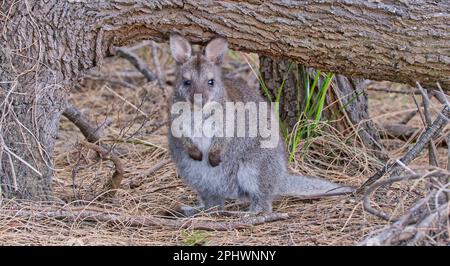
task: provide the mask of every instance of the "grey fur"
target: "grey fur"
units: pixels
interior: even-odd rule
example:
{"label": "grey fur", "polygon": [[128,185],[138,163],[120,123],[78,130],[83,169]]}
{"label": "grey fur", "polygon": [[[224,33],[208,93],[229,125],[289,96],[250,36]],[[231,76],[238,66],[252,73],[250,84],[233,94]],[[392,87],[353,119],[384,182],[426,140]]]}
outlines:
{"label": "grey fur", "polygon": [[[190,187],[198,193],[201,203],[199,207],[187,207],[183,209],[186,215],[192,215],[200,210],[215,207],[223,210],[225,199],[238,199],[250,202],[250,212],[271,212],[273,198],[280,196],[287,196],[310,197],[316,195],[328,195],[328,191],[333,190],[330,195],[350,192],[350,188],[340,188],[340,185],[321,179],[289,174],[285,148],[281,137],[276,148],[260,148],[260,137],[238,137],[228,138],[224,137],[200,138],[174,137],[170,131],[169,136],[169,146],[172,157],[177,167],[178,173]],[[184,61],[178,62],[174,93],[172,99],[172,103],[183,101],[193,102],[192,97],[193,93],[202,93],[204,102],[213,101],[223,104],[227,101],[258,102],[265,101],[258,91],[253,90],[243,83],[233,80],[224,80],[221,71],[221,59],[227,48],[226,39],[221,38],[212,40],[206,47],[205,51],[213,51],[207,56],[203,54],[194,54]],[[174,57],[189,54],[184,51],[177,51],[177,46],[189,51],[185,44],[189,42],[179,35],[171,35],[171,49]],[[182,81],[188,79],[192,81],[191,86],[184,86]],[[207,81],[214,78],[214,87],[208,87]],[[175,116],[171,116],[172,123]]]}

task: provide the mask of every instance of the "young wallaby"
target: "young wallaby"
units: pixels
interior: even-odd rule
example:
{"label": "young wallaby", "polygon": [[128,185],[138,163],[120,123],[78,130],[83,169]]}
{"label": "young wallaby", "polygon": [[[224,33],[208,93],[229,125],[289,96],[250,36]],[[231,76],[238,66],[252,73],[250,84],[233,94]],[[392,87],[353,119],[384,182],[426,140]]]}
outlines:
{"label": "young wallaby", "polygon": [[[171,154],[179,174],[191,188],[197,192],[201,202],[200,206],[182,208],[186,215],[192,215],[201,210],[217,207],[222,210],[226,199],[238,199],[250,202],[250,212],[272,212],[272,200],[278,196],[294,196],[308,198],[349,193],[353,190],[322,179],[290,174],[288,171],[285,147],[281,137],[271,148],[262,147],[261,142],[264,138],[247,134],[243,137],[207,136],[175,136],[170,129],[169,136],[169,145]],[[187,103],[192,111],[192,117],[198,110],[198,106],[206,106],[214,102],[224,107],[228,103],[261,103],[266,102],[258,90],[252,89],[242,82],[225,79],[222,74],[221,67],[224,55],[228,48],[227,39],[220,37],[212,39],[201,52],[194,53],[190,43],[180,35],[173,33],[170,37],[170,46],[173,57],[177,63],[177,69],[171,105],[178,103]],[[280,134],[277,120],[276,123],[270,123],[277,134]],[[179,115],[171,114],[171,129]],[[199,115],[204,122],[211,114],[203,113]],[[249,127],[246,123],[244,132],[249,133]],[[273,109],[268,110],[273,116]],[[192,120],[187,123],[192,126]],[[251,120],[250,115],[246,116]]]}

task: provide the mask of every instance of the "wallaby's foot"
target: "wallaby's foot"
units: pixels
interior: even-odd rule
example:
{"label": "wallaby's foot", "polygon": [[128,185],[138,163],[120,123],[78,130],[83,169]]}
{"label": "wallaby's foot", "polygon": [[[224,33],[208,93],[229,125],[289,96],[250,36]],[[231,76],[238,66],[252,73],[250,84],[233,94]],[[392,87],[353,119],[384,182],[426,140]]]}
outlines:
{"label": "wallaby's foot", "polygon": [[225,200],[226,199],[222,197],[217,195],[214,195],[209,192],[200,192],[200,195],[201,201],[204,205],[204,208],[209,211],[214,209],[215,211],[219,210],[224,210]]}
{"label": "wallaby's foot", "polygon": [[272,201],[267,199],[253,199],[250,204],[249,211],[249,212],[254,214],[263,213],[271,213],[272,211]]}
{"label": "wallaby's foot", "polygon": [[202,205],[198,206],[181,206],[180,211],[182,215],[186,217],[190,217],[195,215],[205,210],[204,206]]}
{"label": "wallaby's foot", "polygon": [[208,156],[209,162],[212,167],[215,167],[219,165],[221,161],[221,151],[219,149],[215,149],[210,151]]}
{"label": "wallaby's foot", "polygon": [[210,208],[206,208],[202,205],[203,206],[183,206],[180,208],[180,212],[186,217],[191,217],[196,215],[201,212],[203,212],[207,214],[216,213],[220,214],[220,213],[224,211],[222,207],[220,206],[215,206]]}

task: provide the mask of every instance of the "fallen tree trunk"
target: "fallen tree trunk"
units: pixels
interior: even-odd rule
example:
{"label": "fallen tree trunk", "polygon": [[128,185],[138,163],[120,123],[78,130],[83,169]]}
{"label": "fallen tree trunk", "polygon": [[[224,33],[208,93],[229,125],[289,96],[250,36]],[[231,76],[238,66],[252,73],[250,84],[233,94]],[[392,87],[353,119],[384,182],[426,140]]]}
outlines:
{"label": "fallen tree trunk", "polygon": [[353,77],[362,77],[374,80],[388,80],[433,86],[437,81],[448,91],[450,83],[448,76],[450,69],[450,14],[445,12],[450,9],[449,1],[413,1],[393,3],[368,2],[361,0],[348,0],[312,2],[294,1],[183,1],[173,0],[87,1],[83,0],[63,1],[51,0],[45,1],[30,0],[26,1],[1,1],[0,6],[0,26],[2,33],[0,48],[0,175],[2,194],[11,197],[39,199],[51,199],[51,178],[53,174],[52,154],[60,117],[65,108],[68,90],[82,73],[101,64],[104,57],[114,53],[114,46],[123,46],[143,39],[166,40],[170,32],[179,31],[191,41],[201,44],[217,34],[228,37],[231,49],[257,53],[277,58],[290,58],[304,65]]}
{"label": "fallen tree trunk", "polygon": [[83,4],[79,9],[92,12],[90,17],[79,11],[79,19],[91,24],[97,32],[103,32],[103,37],[101,51],[106,51],[107,45],[114,42],[123,44],[138,38],[150,38],[164,40],[170,31],[177,30],[186,35],[191,41],[204,42],[214,35],[218,34],[228,37],[232,49],[255,52],[277,58],[290,58],[310,67],[341,74],[351,77],[362,77],[374,80],[387,80],[408,83],[414,86],[417,80],[423,85],[434,85],[439,81],[444,88],[450,88],[450,14],[446,11],[450,10],[450,1],[403,1],[384,3],[360,0],[346,1],[258,1],[244,2],[230,1],[156,1],[149,2],[136,0],[129,3],[99,3],[95,1]]}

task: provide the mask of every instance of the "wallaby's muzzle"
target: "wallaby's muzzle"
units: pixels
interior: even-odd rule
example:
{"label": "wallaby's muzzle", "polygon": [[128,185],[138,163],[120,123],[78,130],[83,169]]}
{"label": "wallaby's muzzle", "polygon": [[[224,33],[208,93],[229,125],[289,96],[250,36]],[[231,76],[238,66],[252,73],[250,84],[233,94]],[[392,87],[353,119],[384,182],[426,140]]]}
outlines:
{"label": "wallaby's muzzle", "polygon": [[196,106],[198,107],[202,107],[207,103],[208,99],[208,95],[205,95],[205,93],[196,93],[192,95],[194,96],[192,97],[191,98],[191,103]]}

